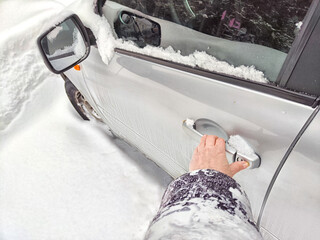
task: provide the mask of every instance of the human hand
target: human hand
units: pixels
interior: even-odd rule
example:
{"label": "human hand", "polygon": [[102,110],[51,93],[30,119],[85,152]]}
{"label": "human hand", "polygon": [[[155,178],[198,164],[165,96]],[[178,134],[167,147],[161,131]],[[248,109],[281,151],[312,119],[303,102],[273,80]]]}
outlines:
{"label": "human hand", "polygon": [[224,139],[218,137],[213,135],[204,135],[201,139],[200,143],[193,153],[192,159],[190,163],[189,170],[190,171],[201,169],[212,169],[223,173],[231,177],[232,177],[237,173],[242,170],[248,167],[249,165],[246,161],[235,162],[229,165],[227,158],[226,159],[225,143]]}

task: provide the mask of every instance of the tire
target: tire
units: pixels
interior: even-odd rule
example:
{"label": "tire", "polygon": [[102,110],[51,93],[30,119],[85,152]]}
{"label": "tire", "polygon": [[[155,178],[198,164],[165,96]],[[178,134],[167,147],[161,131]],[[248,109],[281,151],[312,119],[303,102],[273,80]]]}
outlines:
{"label": "tire", "polygon": [[83,119],[87,121],[94,118],[95,119],[101,122],[102,122],[101,118],[98,115],[80,92],[73,84],[70,80],[66,80],[65,83],[65,90],[68,97],[72,105],[81,117]]}

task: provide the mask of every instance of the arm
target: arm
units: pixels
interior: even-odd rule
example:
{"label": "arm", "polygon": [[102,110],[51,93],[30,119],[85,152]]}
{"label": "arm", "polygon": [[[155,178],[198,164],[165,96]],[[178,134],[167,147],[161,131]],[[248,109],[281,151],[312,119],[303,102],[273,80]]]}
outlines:
{"label": "arm", "polygon": [[[227,174],[233,175],[240,170],[246,168],[238,162],[236,166],[226,165],[225,152],[221,159],[217,158],[224,148],[217,146],[214,154],[211,149],[212,143],[212,137],[210,136],[208,143],[204,138],[196,150],[190,165],[191,172],[183,175],[171,183],[168,187],[162,199],[161,205],[158,213],[153,220],[146,235],[146,239],[215,239],[262,239],[260,234],[256,228],[253,220],[249,201],[245,193],[237,182]],[[216,139],[218,144],[224,147],[224,142]],[[219,161],[213,164],[213,155]]]}

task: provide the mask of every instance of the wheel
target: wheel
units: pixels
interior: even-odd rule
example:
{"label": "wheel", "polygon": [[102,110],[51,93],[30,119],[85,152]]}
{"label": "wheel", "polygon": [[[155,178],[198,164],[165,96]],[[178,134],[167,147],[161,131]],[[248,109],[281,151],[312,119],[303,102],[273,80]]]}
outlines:
{"label": "wheel", "polygon": [[80,116],[85,120],[95,119],[101,122],[102,122],[102,120],[85,98],[80,92],[73,84],[70,80],[66,80],[65,83],[65,90],[68,97],[71,103]]}

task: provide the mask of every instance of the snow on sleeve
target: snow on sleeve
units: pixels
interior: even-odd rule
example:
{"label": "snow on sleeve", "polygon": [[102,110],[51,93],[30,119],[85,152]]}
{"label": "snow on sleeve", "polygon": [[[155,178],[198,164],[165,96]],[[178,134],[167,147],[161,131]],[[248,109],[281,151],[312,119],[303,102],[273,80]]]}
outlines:
{"label": "snow on sleeve", "polygon": [[243,190],[237,182],[233,179],[224,174],[211,169],[202,169],[185,174],[170,183],[162,199],[159,211],[151,223],[146,235],[145,240],[171,239],[182,239],[186,240],[197,239],[262,239],[253,222],[250,204]]}

